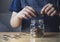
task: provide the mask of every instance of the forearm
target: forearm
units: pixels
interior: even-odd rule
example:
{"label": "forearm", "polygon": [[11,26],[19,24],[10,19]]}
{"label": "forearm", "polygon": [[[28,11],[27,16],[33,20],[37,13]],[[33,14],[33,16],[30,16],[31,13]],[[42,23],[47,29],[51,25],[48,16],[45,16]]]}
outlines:
{"label": "forearm", "polygon": [[[17,13],[12,13],[14,14],[11,18],[10,23],[13,28],[17,28],[17,27],[21,26],[22,22],[22,19],[18,18]],[[15,14],[16,14],[16,15],[15,16]]]}
{"label": "forearm", "polygon": [[15,17],[13,18],[12,18],[10,22],[11,26],[15,28],[20,26],[22,22],[22,20],[16,17]]}

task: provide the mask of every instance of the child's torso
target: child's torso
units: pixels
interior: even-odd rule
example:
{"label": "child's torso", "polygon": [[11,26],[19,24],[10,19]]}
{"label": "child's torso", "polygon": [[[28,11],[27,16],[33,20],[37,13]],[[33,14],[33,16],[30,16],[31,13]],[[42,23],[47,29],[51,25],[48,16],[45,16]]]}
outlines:
{"label": "child's torso", "polygon": [[[55,5],[59,5],[59,1],[57,0],[21,0],[21,5],[23,9],[25,6],[32,6],[30,7],[34,8],[35,11],[39,14],[40,14],[40,10],[44,7],[43,6],[49,3],[51,3]],[[25,20],[24,19],[23,24],[26,28],[28,26],[29,28],[30,20]],[[47,22],[50,22],[53,23],[51,22],[55,17],[52,18],[48,16],[47,17],[46,15],[45,20],[49,20]],[[53,20],[55,21],[57,19]],[[48,25],[49,23],[46,24]],[[57,20],[58,22],[58,19]],[[54,22],[54,23],[55,23],[56,22]],[[28,25],[27,26],[27,24],[28,24]]]}
{"label": "child's torso", "polygon": [[21,0],[22,9],[23,8],[26,6],[32,6],[30,7],[34,8],[35,11],[39,13],[39,12],[45,4],[51,3],[57,5],[59,4],[58,0]]}

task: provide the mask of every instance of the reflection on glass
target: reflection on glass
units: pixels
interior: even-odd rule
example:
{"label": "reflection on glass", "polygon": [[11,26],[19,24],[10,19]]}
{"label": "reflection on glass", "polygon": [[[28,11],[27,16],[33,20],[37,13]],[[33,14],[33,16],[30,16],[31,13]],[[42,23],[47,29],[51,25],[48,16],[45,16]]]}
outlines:
{"label": "reflection on glass", "polygon": [[33,19],[31,20],[30,29],[30,33],[32,37],[42,37],[43,36],[44,28],[44,24],[42,19],[38,20]]}

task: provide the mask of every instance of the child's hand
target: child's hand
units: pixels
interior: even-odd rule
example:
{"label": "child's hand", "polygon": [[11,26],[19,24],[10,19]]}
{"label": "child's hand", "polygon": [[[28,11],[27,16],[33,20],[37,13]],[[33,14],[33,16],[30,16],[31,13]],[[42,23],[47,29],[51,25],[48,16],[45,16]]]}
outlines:
{"label": "child's hand", "polygon": [[50,4],[50,3],[46,5],[42,8],[41,13],[42,14],[48,14],[46,15],[51,16],[58,15],[59,14],[58,9],[58,7],[53,5],[54,4]]}
{"label": "child's hand", "polygon": [[34,14],[36,14],[35,10],[31,7],[29,6],[24,7],[20,12],[19,12],[17,16],[20,18],[28,19],[29,18],[36,17],[36,15]]}

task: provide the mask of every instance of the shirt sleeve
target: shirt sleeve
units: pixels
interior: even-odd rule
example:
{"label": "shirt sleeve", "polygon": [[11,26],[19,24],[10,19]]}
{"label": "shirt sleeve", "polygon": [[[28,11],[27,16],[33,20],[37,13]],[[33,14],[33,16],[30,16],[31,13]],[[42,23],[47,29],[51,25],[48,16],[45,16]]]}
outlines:
{"label": "shirt sleeve", "polygon": [[11,6],[10,5],[9,9],[12,13],[13,11],[18,12],[23,8],[21,8],[21,4],[20,0],[13,0]]}

